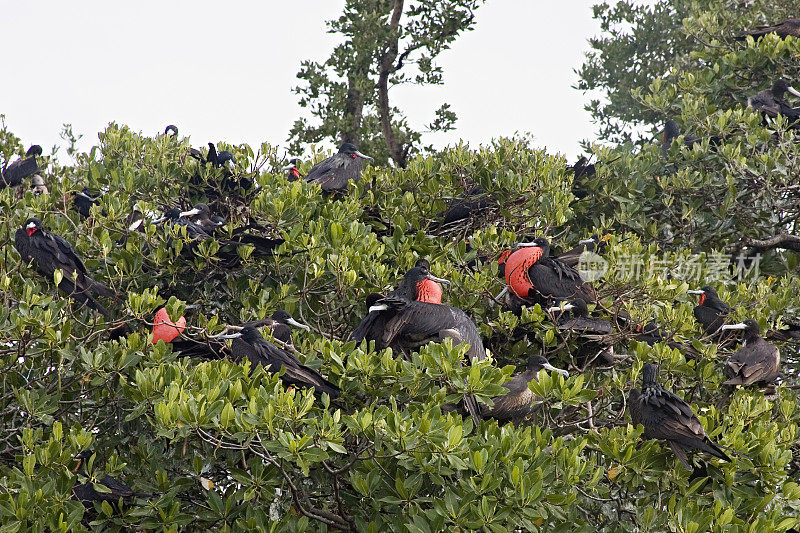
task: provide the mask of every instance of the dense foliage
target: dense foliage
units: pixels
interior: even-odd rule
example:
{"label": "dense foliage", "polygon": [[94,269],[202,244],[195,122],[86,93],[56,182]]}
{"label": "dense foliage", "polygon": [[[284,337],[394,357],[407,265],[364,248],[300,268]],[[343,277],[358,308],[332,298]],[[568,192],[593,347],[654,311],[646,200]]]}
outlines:
{"label": "dense foliage", "polygon": [[[799,524],[797,344],[781,343],[785,378],[775,390],[724,387],[723,363],[739,347],[735,338],[720,345],[696,324],[686,290],[711,282],[734,310],[731,320],[757,318],[763,331],[780,328],[800,311],[796,253],[778,249],[765,250],[758,269],[737,280],[726,266],[740,237],[760,237],[793,230],[797,206],[795,132],[782,120],[768,123],[743,105],[747,95],[767,87],[778,74],[796,77],[800,42],[771,38],[740,43],[728,38],[737,28],[713,11],[683,20],[685,29],[719,37],[691,48],[692,70],[677,71],[635,96],[639,106],[678,120],[687,132],[723,137],[720,146],[672,144],[665,158],[659,146],[599,148],[598,175],[580,182],[588,196],[577,201],[564,160],[528,146],[524,139],[503,139],[476,150],[458,146],[430,156],[413,158],[405,169],[367,167],[360,182],[341,198],[324,198],[314,185],[287,181],[269,147],[217,146],[236,153],[236,172],[254,179],[260,190],[230,192],[213,205],[228,221],[219,239],[192,243],[180,229],[166,233],[151,224],[144,233],[126,231],[134,207],[154,218],[169,207],[186,208],[207,198],[207,186],[219,186],[225,172],[187,157],[188,138],[149,138],[113,124],[99,135],[98,146],[68,165],[45,157],[49,196],[7,188],[1,190],[0,319],[0,487],[1,531],[132,530],[293,531],[335,529],[410,531],[468,530],[593,531],[785,531]],[[624,310],[639,324],[655,318],[667,336],[700,352],[694,359],[664,343],[636,343],[632,327],[615,329],[616,365],[585,365],[580,356],[581,338],[558,330],[538,305],[515,316],[492,301],[504,284],[496,278],[498,256],[515,242],[546,233],[560,250],[595,232],[613,233],[604,255],[609,270],[598,282],[597,317]],[[343,341],[365,313],[364,296],[391,289],[420,256],[430,260],[433,272],[454,282],[444,301],[470,313],[493,356],[490,361],[464,367],[464,346],[431,343],[407,361],[372,346]],[[277,376],[245,362],[193,359],[148,339],[154,309],[166,301],[171,316],[187,316],[185,336],[201,339],[283,307],[314,328],[293,336],[301,358],[342,388],[335,402],[298,388],[286,389]],[[631,426],[625,399],[646,362],[660,362],[663,385],[688,400],[713,440],[738,452],[729,463],[697,455],[698,472],[687,471],[663,442],[641,440],[642,428]],[[114,341],[107,320],[72,302],[21,260],[11,244],[14,232],[34,214],[75,246],[93,274],[125,297],[108,305],[134,332]],[[488,403],[516,367],[537,352],[570,371],[570,378],[544,372],[529,387],[544,400],[535,418],[517,426],[486,420],[479,424],[441,407],[469,392]],[[487,191],[495,207],[452,228],[424,231],[455,198],[477,183]],[[138,494],[134,503],[98,503],[87,509],[72,497],[73,486],[109,474],[130,484]],[[272,256],[259,256],[241,247],[232,261],[224,236],[251,219],[287,240]],[[106,193],[85,221],[71,207],[72,196],[84,186]],[[25,152],[18,139],[3,128],[0,147],[5,161]],[[76,470],[78,452],[95,451],[88,471]]]}

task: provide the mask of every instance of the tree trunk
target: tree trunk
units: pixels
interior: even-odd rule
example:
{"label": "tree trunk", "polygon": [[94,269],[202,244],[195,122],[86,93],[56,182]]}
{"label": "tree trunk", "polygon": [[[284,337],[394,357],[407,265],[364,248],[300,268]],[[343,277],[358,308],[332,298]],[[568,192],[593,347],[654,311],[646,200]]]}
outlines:
{"label": "tree trunk", "polygon": [[388,149],[395,164],[400,168],[405,168],[407,164],[407,152],[396,140],[392,126],[388,93],[388,78],[394,71],[394,63],[398,53],[399,35],[398,28],[404,5],[404,0],[394,0],[393,10],[389,24],[390,34],[384,48],[381,58],[379,76],[377,84],[378,98],[378,109],[382,131]]}
{"label": "tree trunk", "polygon": [[357,86],[357,81],[358,76],[354,73],[351,73],[348,80],[348,92],[344,110],[345,120],[350,119],[350,123],[349,128],[344,129],[341,134],[341,143],[349,142],[358,146],[360,139],[360,132],[363,113],[363,99],[361,91]]}

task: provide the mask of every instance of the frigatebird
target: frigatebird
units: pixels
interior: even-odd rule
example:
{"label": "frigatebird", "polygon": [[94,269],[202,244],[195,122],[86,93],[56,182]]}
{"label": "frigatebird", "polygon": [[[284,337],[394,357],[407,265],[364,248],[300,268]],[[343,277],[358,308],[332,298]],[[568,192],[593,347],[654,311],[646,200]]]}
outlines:
{"label": "frigatebird", "polygon": [[231,348],[234,359],[238,361],[244,358],[249,359],[253,365],[263,365],[265,369],[271,372],[278,372],[285,367],[285,371],[280,377],[285,384],[292,386],[307,387],[314,388],[317,394],[327,393],[332,399],[340,396],[340,389],[324,378],[315,370],[304,365],[291,353],[274,345],[263,337],[257,328],[251,325],[245,325],[240,332],[219,336],[220,339],[234,339]]}
{"label": "frigatebird", "polygon": [[75,194],[73,201],[73,206],[78,213],[84,218],[90,217],[91,213],[91,207],[94,205],[101,205],[99,200],[101,194],[92,193],[88,187],[83,187],[82,191]]}
{"label": "frigatebird", "polygon": [[[73,487],[73,496],[82,503],[85,507],[90,508],[94,502],[100,502],[117,503],[121,498],[125,504],[131,504],[137,495],[130,486],[109,475],[105,475],[100,479],[96,479],[86,471],[85,464],[93,454],[88,450],[78,454],[78,465],[75,469],[75,473],[81,468],[81,474],[89,478],[85,483],[77,484]],[[95,485],[102,485],[106,490],[100,491],[95,488]]]}
{"label": "frigatebird", "polygon": [[157,311],[153,319],[152,338],[152,343],[155,344],[160,340],[166,343],[170,343],[184,331],[186,323],[185,317],[181,316],[176,320],[173,321],[168,314],[165,306],[161,306]]}
{"label": "frigatebird", "polygon": [[612,331],[612,325],[610,321],[600,318],[590,317],[586,302],[580,298],[575,298],[565,304],[561,303],[557,306],[549,308],[548,312],[552,314],[558,314],[556,325],[559,331],[572,332],[581,337],[583,341],[578,354],[578,358],[584,366],[599,358],[608,365],[614,365],[613,350],[613,344],[610,338]]}
{"label": "frigatebird", "polygon": [[41,221],[37,218],[29,218],[23,227],[17,230],[15,234],[15,246],[23,261],[27,262],[33,259],[36,263],[38,272],[46,278],[52,280],[55,270],[61,270],[62,278],[58,286],[65,293],[80,303],[84,303],[95,309],[108,318],[110,314],[95,300],[95,294],[111,298],[117,298],[112,290],[104,284],[93,279],[88,273],[82,260],[73,247],[62,237],[44,229]]}
{"label": "frigatebird", "polygon": [[42,194],[48,194],[49,192],[43,177],[38,174],[34,174],[31,178],[31,188],[34,196],[38,196]]}
{"label": "frigatebird", "polygon": [[577,266],[584,251],[600,254],[604,252],[607,245],[607,241],[611,237],[610,233],[601,237],[597,234],[593,234],[587,239],[580,240],[575,247],[557,256],[556,259],[573,268]]}
{"label": "frigatebird", "polygon": [[24,158],[20,158],[4,168],[0,169],[0,188],[19,186],[23,179],[33,176],[39,169],[35,156],[42,156],[42,148],[38,145],[32,145],[27,151]]}
{"label": "frigatebird", "polygon": [[698,290],[690,290],[686,293],[700,296],[698,305],[694,307],[693,312],[696,319],[701,325],[707,334],[712,334],[717,332],[724,323],[731,310],[729,306],[721,300],[713,287],[709,286],[705,286]]}
{"label": "frigatebird", "polygon": [[645,325],[631,323],[629,315],[620,312],[617,316],[617,323],[622,327],[627,327],[633,329],[633,339],[639,342],[644,342],[651,346],[657,343],[663,342],[671,348],[679,350],[686,357],[692,359],[696,359],[700,354],[695,348],[677,341],[664,335],[657,323],[653,320],[648,321]]}
{"label": "frigatebird", "polygon": [[[671,143],[681,135],[678,123],[674,120],[671,119],[666,121],[662,134],[661,150],[664,157],[667,157]],[[696,144],[702,142],[703,139],[694,135],[688,133],[683,136],[684,144],[690,149]],[[709,139],[709,143],[713,146],[718,146],[721,140],[719,136],[711,136]]]}
{"label": "frigatebird", "polygon": [[307,325],[299,322],[292,317],[291,314],[284,310],[275,310],[270,318],[260,320],[246,323],[243,326],[251,325],[249,326],[259,327],[263,325],[269,327],[274,338],[279,341],[289,346],[294,346],[293,340],[291,332],[291,327],[299,328],[309,332],[311,328]]}
{"label": "frigatebird", "polygon": [[790,86],[789,82],[783,78],[779,78],[770,89],[764,90],[748,98],[747,102],[748,106],[773,118],[782,115],[792,119],[800,118],[800,108],[793,108],[786,103],[784,99],[785,92],[788,92],[793,95],[800,97],[800,92]]}
{"label": "frigatebird", "polygon": [[166,127],[164,131],[164,135],[170,135],[177,138],[178,134],[178,130],[177,126],[171,124]]}
{"label": "frigatebird", "polygon": [[305,178],[305,182],[318,183],[321,187],[323,192],[341,192],[347,189],[349,181],[359,182],[363,166],[363,158],[373,162],[372,158],[358,151],[352,143],[347,142],[342,144],[337,154],[329,157],[312,167]]}
{"label": "frigatebird", "polygon": [[289,159],[289,163],[280,170],[284,171],[288,171],[287,178],[288,182],[293,182],[302,179],[302,177],[297,167],[300,162],[298,158]]}
{"label": "frigatebird", "polygon": [[504,278],[512,296],[536,303],[542,303],[548,298],[568,298],[579,297],[588,302],[594,302],[596,298],[591,287],[583,281],[577,271],[554,257],[550,257],[550,244],[546,238],[540,237],[531,242],[517,244],[516,249],[503,254],[499,260],[500,266],[499,274]]}
{"label": "frigatebird", "polygon": [[555,368],[543,357],[539,355],[531,355],[528,359],[526,369],[502,385],[510,391],[505,395],[492,398],[493,402],[493,407],[482,412],[482,418],[495,418],[500,424],[511,421],[516,425],[529,415],[535,412],[537,407],[534,403],[541,400],[529,389],[528,384],[533,380],[538,380],[538,374],[541,369],[559,372],[566,378],[570,375],[566,370]]}
{"label": "frigatebird", "polygon": [[596,176],[596,167],[595,163],[590,163],[588,159],[584,156],[581,156],[575,164],[566,166],[567,171],[572,172],[574,176],[572,190],[573,195],[580,200],[588,196],[588,192],[584,185],[584,178],[592,178]]}
{"label": "frigatebird", "polygon": [[642,368],[642,392],[634,388],[629,392],[628,402],[632,423],[636,425],[641,424],[644,428],[644,436],[649,439],[657,439],[666,440],[677,457],[688,469],[692,469],[686,453],[687,449],[698,449],[726,461],[731,460],[718,445],[708,437],[702,425],[692,410],[691,406],[672,392],[667,390],[657,382],[658,364],[649,363]]}
{"label": "frigatebird", "polygon": [[789,18],[775,25],[767,25],[757,26],[755,29],[741,32],[736,36],[736,40],[745,40],[748,36],[752,36],[757,39],[773,32],[781,38],[789,36],[800,37],[800,18]]}
{"label": "frigatebird", "polygon": [[192,222],[200,226],[206,233],[210,235],[218,228],[224,225],[225,221],[221,217],[213,215],[209,206],[205,203],[198,203],[190,210],[179,213],[181,217],[189,217]]}
{"label": "frigatebird", "polygon": [[744,345],[726,362],[725,373],[729,379],[723,383],[729,385],[742,385],[746,386],[755,383],[770,383],[778,377],[780,369],[780,356],[778,348],[760,337],[758,322],[752,319],[748,319],[741,323],[721,326],[721,330],[744,330]]}
{"label": "frigatebird", "polygon": [[482,215],[493,206],[494,201],[481,185],[474,185],[454,199],[447,209],[439,213],[438,216],[442,220],[429,224],[429,230],[433,231],[452,228],[456,226],[459,222]]}
{"label": "frigatebird", "polygon": [[[442,289],[440,283],[450,285],[449,281],[432,275],[429,270],[430,266],[429,261],[420,258],[415,264],[405,275],[399,286],[393,291],[388,294],[388,298],[395,298],[410,301],[418,301],[436,304],[441,304]],[[349,339],[359,343],[364,340],[371,341],[379,341],[382,335],[386,321],[396,313],[396,307],[379,301],[386,297],[377,293],[372,293],[367,296],[366,302],[368,313],[356,329],[350,334]]]}

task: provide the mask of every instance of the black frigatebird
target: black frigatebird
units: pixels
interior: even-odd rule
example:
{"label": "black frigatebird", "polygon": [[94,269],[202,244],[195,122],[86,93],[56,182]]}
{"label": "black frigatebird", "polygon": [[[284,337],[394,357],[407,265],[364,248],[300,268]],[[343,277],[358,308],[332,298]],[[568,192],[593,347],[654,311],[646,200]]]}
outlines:
{"label": "black frigatebird", "polygon": [[533,404],[541,400],[529,389],[528,384],[533,380],[538,380],[538,374],[541,369],[559,372],[566,378],[570,375],[566,370],[555,368],[543,357],[539,355],[531,355],[528,359],[526,369],[502,385],[510,391],[502,396],[493,397],[493,407],[482,412],[483,418],[494,418],[500,423],[511,421],[516,425],[529,415],[536,411],[537,406]]}
{"label": "black frigatebird", "polygon": [[483,215],[493,206],[494,202],[490,195],[479,185],[474,185],[466,190],[453,200],[451,204],[443,211],[436,215],[442,220],[430,223],[428,227],[431,231],[451,229],[458,226],[458,223],[471,218]]}
{"label": "black frigatebird", "polygon": [[27,262],[33,259],[36,263],[38,272],[46,278],[52,280],[55,270],[61,270],[62,278],[58,286],[65,293],[79,302],[85,303],[108,318],[110,314],[95,300],[95,294],[111,298],[117,298],[112,290],[104,284],[93,279],[88,273],[82,260],[73,247],[62,237],[44,229],[40,220],[36,218],[29,218],[23,227],[17,230],[15,234],[15,246],[23,261]]}
{"label": "black frigatebird", "polygon": [[557,327],[560,331],[573,332],[584,339],[578,357],[584,367],[599,358],[608,365],[614,365],[613,344],[611,339],[612,327],[611,322],[603,318],[590,317],[586,302],[580,298],[575,298],[567,303],[549,308],[548,312],[552,314],[559,314],[556,323]]}
{"label": "black frigatebird", "polygon": [[293,182],[302,179],[302,177],[297,167],[300,162],[299,158],[294,158],[289,160],[288,164],[281,169],[283,171],[288,171],[287,178],[288,182]]}
{"label": "black frigatebird", "polygon": [[213,215],[209,206],[205,203],[198,203],[190,210],[179,213],[181,217],[189,217],[191,221],[200,226],[204,231],[210,235],[218,228],[224,225],[224,220],[220,217]]}
{"label": "black frigatebird", "polygon": [[364,340],[379,342],[382,336],[385,326],[386,320],[395,315],[395,309],[390,309],[389,305],[378,303],[385,297],[381,294],[375,293],[370,293],[366,299],[367,314],[358,326],[350,335],[348,339],[359,343]]}
{"label": "black frigatebird", "polygon": [[703,451],[726,461],[731,460],[718,445],[708,437],[702,425],[692,410],[691,406],[678,396],[662,387],[657,381],[658,365],[654,363],[647,363],[642,369],[642,390],[632,389],[629,394],[628,403],[633,424],[644,426],[644,436],[649,439],[657,439],[666,440],[677,457],[688,469],[692,470],[686,452],[689,448]]}
{"label": "black frigatebird", "polygon": [[337,154],[327,158],[314,166],[305,177],[305,181],[319,184],[324,192],[341,192],[347,189],[349,181],[359,182],[362,170],[364,158],[373,162],[372,158],[359,152],[353,143],[346,142],[342,144]]}
{"label": "black frigatebird", "polygon": [[270,318],[249,322],[242,325],[245,326],[249,325],[256,327],[266,326],[270,328],[273,337],[277,340],[289,346],[294,346],[293,340],[291,332],[291,327],[299,328],[309,332],[311,328],[308,325],[301,323],[294,319],[291,314],[284,310],[275,310]]}
{"label": "black frigatebird", "polygon": [[791,119],[795,119],[800,118],[800,109],[791,107],[785,102],[784,97],[786,91],[793,95],[800,97],[800,92],[790,86],[789,82],[783,78],[779,78],[770,89],[764,90],[748,98],[747,102],[748,106],[773,118],[783,115]]}
{"label": "black frigatebird", "polygon": [[575,247],[557,256],[556,259],[573,268],[577,266],[584,251],[600,254],[604,252],[611,235],[608,234],[601,237],[597,234],[593,234],[587,239],[580,240]]}
{"label": "black frigatebird", "polygon": [[[681,135],[678,123],[674,120],[671,119],[666,121],[662,134],[661,150],[664,157],[667,157],[671,143]],[[684,144],[690,149],[696,144],[702,142],[703,138],[688,133],[683,136]],[[718,146],[721,140],[719,136],[711,136],[709,139],[709,143],[713,146]]]}
{"label": "black frigatebird", "polygon": [[327,393],[332,399],[340,396],[340,389],[324,378],[315,370],[304,365],[290,352],[280,348],[263,337],[257,328],[251,325],[246,325],[240,332],[219,336],[220,339],[234,339],[231,348],[234,359],[238,361],[245,358],[249,359],[253,365],[263,365],[269,372],[279,372],[281,368],[286,368],[285,373],[280,376],[281,380],[288,385],[293,386],[314,388],[316,393]]}
{"label": "black frigatebird", "polygon": [[101,205],[99,200],[101,194],[92,193],[88,187],[83,187],[82,191],[75,194],[73,201],[73,208],[84,218],[88,218],[91,214],[91,207],[94,205]]}
{"label": "black frigatebird", "polygon": [[[446,338],[451,338],[458,342],[465,342],[469,344],[467,352],[470,362],[485,360],[486,354],[481,337],[473,321],[460,309],[446,305],[417,301],[411,301],[401,298],[390,297],[379,300],[377,305],[385,306],[387,315],[384,327],[378,343],[380,349],[391,347],[395,353],[416,349],[430,342],[440,342]],[[481,417],[475,397],[466,396],[465,405],[476,425]]]}
{"label": "black frigatebird", "polygon": [[18,186],[24,179],[32,176],[38,172],[39,168],[35,157],[43,154],[41,146],[37,145],[32,145],[27,151],[24,158],[20,158],[4,168],[0,169],[0,188]]}
{"label": "black frigatebird", "polygon": [[[78,465],[75,469],[76,473],[80,468],[83,475],[89,478],[85,483],[77,483],[73,488],[73,496],[88,508],[92,506],[94,502],[100,502],[117,503],[121,498],[125,504],[131,504],[136,496],[144,496],[134,492],[132,488],[123,482],[109,475],[106,475],[97,480],[86,471],[85,465],[93,454],[88,450],[78,454]],[[107,491],[98,491],[94,485],[102,485]]]}
{"label": "black frigatebird", "polygon": [[166,127],[164,131],[164,135],[170,135],[177,138],[178,136],[178,130],[177,126],[171,124]]}
{"label": "black frigatebird", "polygon": [[789,36],[800,37],[800,19],[796,18],[789,18],[778,24],[774,25],[766,25],[758,26],[754,29],[740,32],[735,38],[738,40],[745,40],[748,36],[752,36],[757,39],[771,33],[774,33],[782,38]]}
{"label": "black frigatebird", "polygon": [[690,290],[686,293],[700,296],[698,305],[694,307],[693,312],[695,317],[707,334],[712,334],[717,332],[724,323],[731,310],[729,306],[721,300],[713,287],[709,286],[705,286],[698,290]]}
{"label": "black frigatebird", "polygon": [[549,298],[568,298],[579,297],[588,302],[596,301],[593,289],[582,280],[578,271],[562,262],[558,258],[550,257],[550,244],[546,238],[540,237],[531,242],[517,244],[516,249],[501,256],[499,274],[504,277],[511,294],[527,302],[543,303]]}
{"label": "black frigatebird", "polygon": [[760,337],[758,322],[752,319],[748,319],[741,323],[721,326],[721,330],[744,330],[744,345],[726,362],[725,373],[729,379],[723,383],[729,385],[749,385],[755,383],[770,383],[778,377],[780,369],[780,356],[778,348]]}
{"label": "black frigatebird", "polygon": [[574,196],[579,199],[583,199],[589,194],[585,187],[584,182],[585,179],[596,177],[596,165],[590,162],[585,156],[581,156],[575,164],[566,166],[566,170],[574,174],[572,192]]}

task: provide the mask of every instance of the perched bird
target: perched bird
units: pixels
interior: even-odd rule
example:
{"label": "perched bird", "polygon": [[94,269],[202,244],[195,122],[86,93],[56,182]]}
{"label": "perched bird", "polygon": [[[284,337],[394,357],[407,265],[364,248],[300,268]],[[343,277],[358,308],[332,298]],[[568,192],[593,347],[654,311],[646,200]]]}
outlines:
{"label": "perched bird", "polygon": [[385,297],[377,293],[370,293],[366,299],[367,314],[362,320],[355,330],[351,333],[348,339],[359,343],[364,340],[379,342],[382,337],[386,321],[395,315],[396,309],[390,308],[388,304],[378,303]]}
{"label": "perched bird", "polygon": [[694,307],[693,312],[695,317],[707,334],[712,334],[717,332],[724,323],[731,310],[729,306],[721,300],[713,287],[709,286],[705,286],[698,290],[690,290],[686,293],[700,296],[698,305]]}
{"label": "perched bird", "polygon": [[744,345],[726,362],[725,373],[729,379],[723,383],[729,385],[750,385],[754,383],[770,383],[778,377],[780,369],[780,356],[778,348],[760,337],[758,322],[752,319],[748,319],[741,323],[721,326],[721,330],[744,330]]}
{"label": "perched bird", "polygon": [[36,174],[31,177],[31,188],[34,195],[38,196],[42,194],[50,194],[43,177],[38,174]]}
{"label": "perched bird", "polygon": [[[109,475],[105,475],[101,479],[97,479],[87,473],[84,465],[93,454],[89,451],[85,451],[78,455],[79,462],[75,472],[81,469],[83,475],[89,478],[85,483],[77,484],[73,487],[73,496],[88,508],[92,506],[94,502],[102,502],[117,503],[121,498],[125,504],[131,504],[137,495],[130,486]],[[95,488],[95,485],[102,485],[106,490],[100,491]]]}
{"label": "perched bird", "polygon": [[87,187],[83,187],[82,191],[75,194],[73,201],[73,208],[84,218],[88,218],[91,214],[91,207],[94,205],[100,205],[99,198],[102,196],[98,193],[96,194],[91,192]]}
{"label": "perched bird", "polygon": [[621,327],[633,328],[633,339],[639,342],[644,342],[651,346],[657,343],[663,342],[671,348],[679,350],[686,358],[695,359],[701,354],[693,347],[676,341],[664,335],[656,322],[652,320],[643,325],[639,324],[631,324],[628,317],[618,316],[618,322]]}
{"label": "perched bird", "polygon": [[186,218],[187,214],[192,211],[181,212],[179,209],[171,208],[164,212],[161,218],[153,221],[154,224],[160,224],[163,226],[169,225],[170,226],[185,227],[186,229],[188,238],[194,240],[203,240],[212,238],[204,228],[198,224]]}
{"label": "perched bird", "polygon": [[549,308],[548,313],[559,314],[556,324],[559,331],[572,332],[583,338],[576,357],[582,366],[586,366],[599,358],[604,364],[614,365],[613,344],[611,337],[612,325],[610,321],[600,318],[590,317],[586,302],[580,298],[575,298],[568,303]]}
{"label": "perched bird", "polygon": [[538,238],[531,242],[517,244],[516,249],[503,254],[498,262],[500,263],[499,275],[505,278],[510,293],[528,303],[545,303],[548,298],[568,298],[579,297],[588,302],[596,301],[593,289],[584,282],[577,271],[554,257],[550,257],[550,246],[547,238]]}
{"label": "perched bird", "polygon": [[494,202],[490,195],[488,195],[484,188],[479,185],[474,185],[470,189],[466,190],[456,198],[452,202],[446,210],[438,214],[440,221],[432,222],[429,226],[429,230],[433,231],[438,230],[452,228],[458,225],[459,222],[482,215],[493,206]]}
{"label": "perched bird", "polygon": [[289,163],[280,170],[284,171],[288,171],[287,178],[288,182],[293,182],[302,179],[302,177],[297,167],[300,162],[298,158],[289,159]]}
{"label": "perched bird", "polygon": [[293,386],[314,388],[317,394],[327,393],[331,398],[337,398],[340,394],[340,389],[324,378],[315,370],[304,365],[290,352],[280,348],[265,339],[256,327],[247,324],[240,332],[232,334],[219,336],[220,339],[235,339],[231,347],[234,360],[249,359],[253,365],[262,365],[270,372],[278,372],[284,367],[286,372],[279,377],[287,385]]}
{"label": "perched bird", "polygon": [[494,418],[500,423],[511,421],[517,424],[529,415],[536,411],[536,402],[541,400],[529,389],[528,384],[533,380],[538,380],[538,374],[541,369],[558,372],[566,378],[570,374],[565,370],[556,368],[549,364],[545,358],[539,355],[531,355],[528,359],[526,369],[502,385],[510,391],[505,395],[492,398],[493,402],[493,407],[482,412],[482,418]]}
{"label": "perched bird", "polygon": [[783,78],[779,78],[770,89],[764,90],[748,98],[747,102],[748,106],[773,118],[782,115],[790,119],[795,119],[800,118],[800,109],[793,108],[786,103],[784,97],[786,92],[800,97],[800,92],[790,86],[789,82]]}
{"label": "perched bird", "polygon": [[270,318],[260,320],[246,323],[242,326],[250,325],[256,327],[266,326],[270,328],[273,337],[277,340],[285,344],[294,347],[291,331],[291,327],[299,328],[309,332],[311,327],[296,320],[285,310],[275,310]]}
{"label": "perched bird", "polygon": [[709,439],[702,425],[693,412],[690,405],[678,396],[662,387],[657,381],[658,365],[654,363],[647,363],[642,369],[642,390],[632,389],[627,400],[634,426],[640,424],[644,427],[644,436],[649,439],[657,439],[666,440],[677,457],[688,469],[692,469],[685,451],[692,449],[703,451],[726,461],[731,460],[716,443]]}
{"label": "perched bird", "polygon": [[9,165],[0,169],[0,189],[6,187],[12,187],[20,185],[23,179],[33,176],[40,170],[35,157],[43,154],[41,146],[37,145],[33,145],[27,150],[25,158],[20,158]]}
{"label": "perched bird", "polygon": [[[661,146],[662,154],[667,157],[669,149],[673,141],[680,136],[680,128],[678,124],[675,120],[670,119],[666,121],[662,134],[662,141]],[[685,145],[690,149],[696,144],[702,142],[703,139],[694,135],[686,133],[683,138]],[[721,139],[717,136],[711,136],[709,139],[709,143],[713,146],[719,145]]]}
{"label": "perched bird", "polygon": [[800,19],[796,18],[789,18],[775,25],[765,25],[759,26],[752,30],[744,31],[740,32],[735,38],[738,40],[745,40],[748,36],[752,36],[757,39],[771,33],[774,33],[782,38],[789,36],[800,37]]}
{"label": "perched bird", "polygon": [[413,268],[409,269],[398,287],[387,296],[392,297],[403,298],[410,301],[414,300],[419,301],[440,304],[443,292],[440,284],[450,285],[450,281],[436,276],[430,273],[430,263],[424,259],[418,260]]}
{"label": "perched bird", "polygon": [[52,280],[55,271],[60,270],[63,276],[58,286],[62,291],[78,302],[87,304],[109,318],[109,313],[96,301],[95,296],[99,295],[111,298],[117,298],[112,290],[104,284],[95,280],[89,275],[81,258],[70,244],[62,237],[44,229],[40,220],[36,218],[29,218],[23,227],[17,230],[15,234],[15,246],[23,261],[27,262],[33,259],[36,263],[38,272],[46,278]]}
{"label": "perched bird", "polygon": [[215,144],[210,142],[208,144],[209,150],[206,159],[206,163],[211,163],[215,167],[221,167],[230,161],[234,166],[237,162],[235,156],[229,151],[225,150],[217,152]]}
{"label": "perched bird", "polygon": [[224,225],[225,221],[221,217],[212,215],[210,207],[205,203],[198,203],[190,210],[179,213],[181,217],[187,217],[194,223],[200,226],[206,233],[210,235],[218,228]]}
{"label": "perched bird", "polygon": [[305,181],[319,184],[324,192],[341,192],[346,190],[350,181],[358,182],[363,168],[363,159],[374,161],[371,157],[361,154],[353,144],[347,142],[342,144],[337,154],[330,157],[315,165],[307,174]]}
{"label": "perched bird", "polygon": [[597,234],[593,234],[590,238],[578,241],[578,245],[568,251],[556,256],[556,259],[573,268],[577,266],[584,251],[600,254],[604,252],[608,241],[611,237],[610,233],[601,237]]}
{"label": "perched bird", "polygon": [[178,135],[178,130],[177,126],[173,125],[169,125],[165,128],[164,133],[164,135],[170,135],[173,137],[177,137]]}

